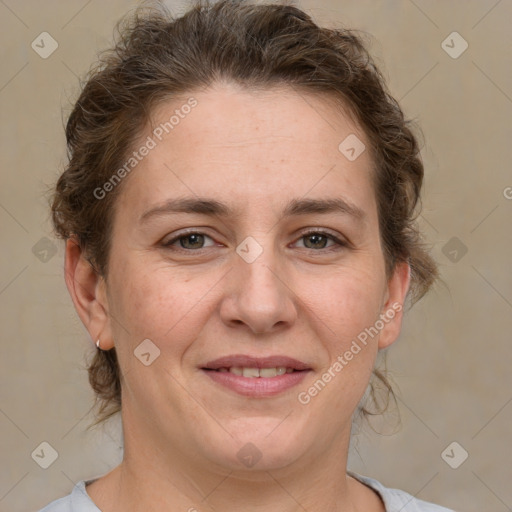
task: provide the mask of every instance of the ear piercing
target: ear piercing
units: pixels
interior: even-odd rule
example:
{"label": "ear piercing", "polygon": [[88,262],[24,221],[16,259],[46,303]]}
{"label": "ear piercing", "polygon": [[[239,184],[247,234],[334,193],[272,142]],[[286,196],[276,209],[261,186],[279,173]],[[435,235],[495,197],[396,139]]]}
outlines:
{"label": "ear piercing", "polygon": [[96,344],[97,348],[101,350],[100,345],[100,340],[99,338],[96,342]]}

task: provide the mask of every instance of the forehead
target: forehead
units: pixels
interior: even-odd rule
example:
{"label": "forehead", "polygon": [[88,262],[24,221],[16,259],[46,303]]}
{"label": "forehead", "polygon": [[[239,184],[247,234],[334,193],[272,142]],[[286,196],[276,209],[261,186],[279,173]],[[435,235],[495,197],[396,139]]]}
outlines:
{"label": "forehead", "polygon": [[330,96],[307,93],[287,87],[264,90],[247,90],[231,84],[223,84],[201,91],[195,91],[159,105],[153,109],[151,119],[138,142],[134,146],[135,150],[149,138],[153,141],[151,150],[139,161],[127,180],[124,196],[131,209],[140,211],[157,202],[180,196],[216,196],[227,202],[238,202],[239,207],[255,205],[276,208],[293,198],[304,196],[349,196],[352,203],[368,208],[373,196],[371,173],[372,164],[365,134],[357,123]]}

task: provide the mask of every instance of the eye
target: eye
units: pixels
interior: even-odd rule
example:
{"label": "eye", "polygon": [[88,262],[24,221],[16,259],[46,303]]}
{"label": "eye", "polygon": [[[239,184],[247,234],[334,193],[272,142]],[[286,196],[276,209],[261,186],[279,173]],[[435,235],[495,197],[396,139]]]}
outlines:
{"label": "eye", "polygon": [[[179,243],[179,247],[176,248],[180,249],[193,250],[202,249],[206,247],[216,245],[212,238],[207,235],[203,233],[197,232],[189,232],[184,234],[179,235],[161,244],[165,247],[171,247],[176,245],[176,243]],[[204,245],[206,238],[213,242],[206,246]]]}
{"label": "eye", "polygon": [[[216,245],[215,241],[207,235],[200,232],[195,231],[180,234],[162,243],[162,247],[190,251],[199,250]],[[302,240],[304,249],[320,250],[324,249],[329,250],[336,250],[336,246],[341,247],[345,247],[349,245],[330,233],[323,231],[311,231],[303,233],[296,243]],[[211,243],[206,243],[208,239]]]}
{"label": "eye", "polygon": [[[330,233],[322,231],[312,231],[305,233],[303,233],[299,239],[304,242],[304,247],[308,249],[327,249],[331,248],[336,245],[341,246],[347,246],[347,244],[339,239],[335,236]],[[329,246],[327,245],[329,241],[334,242]]]}

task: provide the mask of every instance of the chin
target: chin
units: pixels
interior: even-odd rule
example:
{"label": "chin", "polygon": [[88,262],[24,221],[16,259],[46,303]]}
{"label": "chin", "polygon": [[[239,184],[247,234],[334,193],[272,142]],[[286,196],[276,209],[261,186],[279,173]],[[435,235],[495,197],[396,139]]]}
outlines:
{"label": "chin", "polygon": [[247,477],[262,471],[282,469],[290,465],[300,457],[309,445],[304,435],[295,428],[291,430],[283,423],[279,424],[282,419],[278,421],[273,417],[271,421],[255,421],[250,421],[245,417],[246,428],[226,428],[232,435],[229,440],[225,437],[213,446],[217,447],[213,453],[209,450],[211,460],[218,464],[236,472],[247,473]]}

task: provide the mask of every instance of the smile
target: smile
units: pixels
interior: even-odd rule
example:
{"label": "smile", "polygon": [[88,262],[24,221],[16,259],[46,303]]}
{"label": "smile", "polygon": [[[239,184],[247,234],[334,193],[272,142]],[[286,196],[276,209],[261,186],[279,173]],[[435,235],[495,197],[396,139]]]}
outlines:
{"label": "smile", "polygon": [[291,373],[297,371],[292,368],[287,368],[283,366],[270,368],[262,368],[240,367],[236,367],[234,366],[229,368],[220,368],[215,371],[222,372],[229,372],[236,375],[245,377],[250,378],[256,378],[261,377],[266,378],[270,378],[285,374],[286,373]]}
{"label": "smile", "polygon": [[264,398],[276,396],[300,384],[304,379],[312,370],[296,370],[284,367],[266,368],[254,368],[232,367],[230,368],[222,368],[215,370],[202,368],[201,371],[213,381],[215,385],[219,385],[221,389],[226,389],[243,396],[255,398]]}

